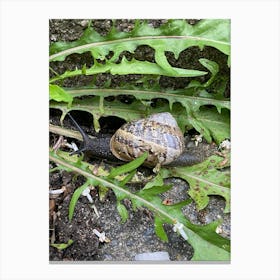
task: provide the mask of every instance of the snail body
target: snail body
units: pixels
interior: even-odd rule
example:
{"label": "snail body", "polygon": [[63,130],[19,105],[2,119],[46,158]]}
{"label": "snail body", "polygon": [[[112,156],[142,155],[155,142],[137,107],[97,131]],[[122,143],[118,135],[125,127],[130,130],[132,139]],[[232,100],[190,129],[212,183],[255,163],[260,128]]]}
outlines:
{"label": "snail body", "polygon": [[112,137],[110,143],[110,149],[114,156],[123,161],[130,161],[140,156],[145,152],[148,152],[148,156],[145,162],[147,166],[165,165],[170,163],[180,156],[184,150],[184,137],[174,117],[169,113],[159,113],[151,115],[147,118],[129,122],[120,127]]}
{"label": "snail body", "polygon": [[113,136],[108,136],[101,138],[91,139],[82,129],[69,113],[68,115],[71,119],[83,137],[83,142],[80,149],[71,154],[78,154],[82,152],[86,152],[96,157],[103,158],[114,161],[118,160],[125,161],[131,161],[148,151],[148,156],[144,164],[145,165],[151,167],[158,167],[162,165],[179,166],[191,165],[202,160],[185,152],[184,136],[173,116],[167,112],[150,115],[149,117],[129,122],[120,127]]}

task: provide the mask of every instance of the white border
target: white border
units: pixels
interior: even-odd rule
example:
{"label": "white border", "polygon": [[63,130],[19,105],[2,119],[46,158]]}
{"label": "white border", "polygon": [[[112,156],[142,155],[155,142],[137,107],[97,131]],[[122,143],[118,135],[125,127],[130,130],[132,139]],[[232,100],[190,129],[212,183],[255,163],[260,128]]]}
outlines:
{"label": "white border", "polygon": [[[1,174],[1,216],[0,279],[161,279],[279,279],[279,220],[279,48],[279,1],[133,1],[127,2],[111,1],[14,1],[8,0],[1,2]],[[232,260],[230,265],[193,264],[185,265],[87,265],[49,265],[48,260],[48,198],[48,162],[48,22],[48,18],[232,18],[232,149],[233,153],[232,166],[232,193],[233,197],[232,210]],[[29,139],[25,135],[34,135]]]}

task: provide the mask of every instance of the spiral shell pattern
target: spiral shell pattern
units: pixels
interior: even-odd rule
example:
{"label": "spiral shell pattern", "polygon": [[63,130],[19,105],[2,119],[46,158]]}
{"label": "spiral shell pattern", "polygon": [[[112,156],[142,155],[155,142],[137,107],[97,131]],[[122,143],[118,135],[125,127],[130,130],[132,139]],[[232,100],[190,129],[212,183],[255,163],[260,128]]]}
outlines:
{"label": "spiral shell pattern", "polygon": [[112,137],[110,143],[110,148],[115,157],[124,161],[130,161],[138,157],[147,151],[148,153],[148,157],[145,162],[145,165],[150,166],[156,166],[157,164],[164,165],[171,163],[175,159],[184,151],[184,137],[174,117],[169,113],[165,112],[151,115],[147,118],[129,122],[120,127]]}

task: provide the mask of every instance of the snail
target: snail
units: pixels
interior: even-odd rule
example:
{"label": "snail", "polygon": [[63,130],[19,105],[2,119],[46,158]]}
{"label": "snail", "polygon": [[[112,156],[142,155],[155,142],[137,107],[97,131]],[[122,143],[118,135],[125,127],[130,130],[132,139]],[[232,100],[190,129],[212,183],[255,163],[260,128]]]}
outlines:
{"label": "snail", "polygon": [[125,124],[115,132],[110,141],[110,149],[117,158],[124,161],[130,161],[140,156],[146,151],[148,152],[148,156],[145,162],[147,166],[165,165],[170,163],[180,156],[184,150],[184,137],[174,117],[169,113],[160,113],[151,115],[147,118],[134,121]]}
{"label": "snail", "polygon": [[102,138],[91,139],[83,130],[69,113],[68,114],[72,121],[83,137],[83,142],[81,148],[70,154],[79,154],[82,152],[86,152],[96,157],[103,158],[110,160],[116,161],[117,159],[123,161],[131,161],[140,156],[147,151],[149,155],[143,165],[150,167],[158,167],[162,165],[175,166],[190,165],[201,161],[201,159],[194,155],[185,152],[185,143],[184,136],[175,119],[171,114],[167,112],[154,114],[142,119],[132,121],[124,124],[117,130],[113,136],[106,136]]}

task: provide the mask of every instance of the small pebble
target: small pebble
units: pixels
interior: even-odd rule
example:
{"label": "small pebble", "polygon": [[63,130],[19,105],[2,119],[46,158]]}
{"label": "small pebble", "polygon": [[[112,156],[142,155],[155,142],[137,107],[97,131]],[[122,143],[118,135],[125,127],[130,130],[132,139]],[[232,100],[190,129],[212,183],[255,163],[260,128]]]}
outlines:
{"label": "small pebble", "polygon": [[157,251],[159,252],[148,253],[144,253],[138,254],[135,256],[135,260],[138,261],[170,261],[169,255],[168,252],[162,251]]}

